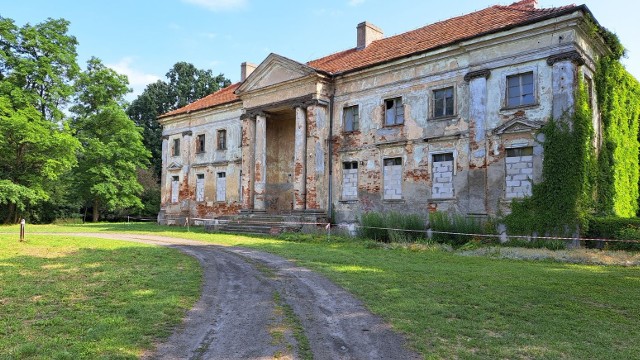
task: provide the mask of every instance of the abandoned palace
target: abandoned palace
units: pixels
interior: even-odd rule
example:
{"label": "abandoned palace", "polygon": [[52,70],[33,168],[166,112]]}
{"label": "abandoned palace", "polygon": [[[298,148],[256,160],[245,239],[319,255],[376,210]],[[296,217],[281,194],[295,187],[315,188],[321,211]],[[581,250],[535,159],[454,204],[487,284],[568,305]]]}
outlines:
{"label": "abandoned palace", "polygon": [[593,124],[597,135],[601,128],[592,80],[597,59],[608,51],[602,40],[589,34],[589,27],[594,21],[588,7],[572,5],[554,8],[538,8],[536,0],[523,0],[507,6],[495,6],[386,38],[381,29],[366,21],[357,25],[356,47],[303,63],[272,53],[258,65],[241,64],[241,81],[158,118],[163,128],[162,155],[162,200],[158,221],[163,224],[180,224],[243,214],[306,214],[329,217],[338,223],[352,223],[365,211],[394,211],[424,214],[435,211],[450,211],[473,216],[486,216],[508,212],[511,200],[531,195],[532,185],[541,179],[543,152],[538,130],[548,120],[572,111],[577,85],[584,80],[593,109]]}

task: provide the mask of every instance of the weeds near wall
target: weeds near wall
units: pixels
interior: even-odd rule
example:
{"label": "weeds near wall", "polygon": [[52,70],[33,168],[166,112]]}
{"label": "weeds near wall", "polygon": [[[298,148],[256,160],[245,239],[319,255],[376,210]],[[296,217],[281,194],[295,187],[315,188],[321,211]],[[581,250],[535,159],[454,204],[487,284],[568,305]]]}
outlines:
{"label": "weeds near wall", "polygon": [[383,213],[373,212],[363,213],[360,220],[359,237],[385,242],[414,242],[425,238],[425,221],[419,214],[405,214],[394,212]]}

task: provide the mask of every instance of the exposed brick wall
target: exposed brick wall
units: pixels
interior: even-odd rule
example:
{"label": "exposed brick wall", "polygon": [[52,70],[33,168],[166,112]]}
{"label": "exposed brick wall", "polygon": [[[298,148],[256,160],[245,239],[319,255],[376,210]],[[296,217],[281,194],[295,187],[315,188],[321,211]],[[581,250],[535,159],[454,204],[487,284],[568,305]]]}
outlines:
{"label": "exposed brick wall", "polygon": [[440,161],[433,163],[433,171],[432,194],[432,198],[436,198],[440,199],[445,198],[453,198],[453,161]]}
{"label": "exposed brick wall", "polygon": [[533,156],[517,156],[515,157],[508,157],[505,159],[506,163],[506,174],[505,179],[506,183],[505,198],[520,198],[531,195],[531,181],[533,174]]}

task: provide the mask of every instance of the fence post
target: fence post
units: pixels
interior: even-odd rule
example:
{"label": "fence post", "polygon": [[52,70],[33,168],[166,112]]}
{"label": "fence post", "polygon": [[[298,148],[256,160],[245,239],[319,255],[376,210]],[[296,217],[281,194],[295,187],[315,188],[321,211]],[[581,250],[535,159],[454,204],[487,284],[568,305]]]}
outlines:
{"label": "fence post", "polygon": [[20,242],[23,242],[25,237],[25,227],[26,221],[25,219],[21,219],[20,224]]}

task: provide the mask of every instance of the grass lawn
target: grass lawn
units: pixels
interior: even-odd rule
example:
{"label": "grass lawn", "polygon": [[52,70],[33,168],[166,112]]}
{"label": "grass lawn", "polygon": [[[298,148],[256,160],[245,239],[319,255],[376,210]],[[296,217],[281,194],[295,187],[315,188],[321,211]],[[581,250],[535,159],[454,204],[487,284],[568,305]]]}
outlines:
{"label": "grass lawn", "polygon": [[[243,236],[203,234],[200,229],[167,228],[149,224],[135,225],[98,224],[75,227],[61,226],[31,227],[33,231],[136,231],[195,239],[223,245],[238,245],[270,252],[295,260],[298,264],[317,270],[357,295],[374,312],[384,317],[409,338],[411,346],[428,358],[534,359],[636,359],[640,353],[640,267],[630,267],[573,265],[546,261],[523,261],[461,256],[450,252],[370,248],[370,244],[356,241],[332,242],[313,240],[297,242]],[[18,228],[1,227],[0,232]]]}
{"label": "grass lawn", "polygon": [[0,234],[0,359],[135,359],[146,349],[152,348],[156,338],[168,336],[199,296],[202,272],[197,261],[174,250],[134,243],[62,236],[30,235],[27,243],[18,243],[15,235]]}

